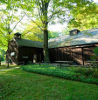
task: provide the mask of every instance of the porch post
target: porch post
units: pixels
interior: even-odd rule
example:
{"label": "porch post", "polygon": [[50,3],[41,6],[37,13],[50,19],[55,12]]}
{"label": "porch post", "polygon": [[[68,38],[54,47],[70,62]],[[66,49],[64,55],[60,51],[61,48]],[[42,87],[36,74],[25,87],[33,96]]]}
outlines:
{"label": "porch post", "polygon": [[82,48],[82,65],[84,65],[84,51],[82,46],[81,50]]}

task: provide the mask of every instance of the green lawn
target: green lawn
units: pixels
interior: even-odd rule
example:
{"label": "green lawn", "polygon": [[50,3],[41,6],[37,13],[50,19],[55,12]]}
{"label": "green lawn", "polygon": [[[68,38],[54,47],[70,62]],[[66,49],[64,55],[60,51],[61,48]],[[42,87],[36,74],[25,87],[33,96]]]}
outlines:
{"label": "green lawn", "polygon": [[[6,64],[2,64],[0,67],[0,69],[7,69],[7,65]],[[16,65],[10,65],[9,68],[11,68],[18,67]]]}
{"label": "green lawn", "polygon": [[0,67],[0,69],[6,69],[8,67],[6,65],[2,64]]}
{"label": "green lawn", "polygon": [[26,72],[21,69],[11,69],[4,71],[0,71],[0,100],[98,100],[98,86],[94,84],[90,84],[79,82],[71,81],[55,77],[42,75],[33,73]]}

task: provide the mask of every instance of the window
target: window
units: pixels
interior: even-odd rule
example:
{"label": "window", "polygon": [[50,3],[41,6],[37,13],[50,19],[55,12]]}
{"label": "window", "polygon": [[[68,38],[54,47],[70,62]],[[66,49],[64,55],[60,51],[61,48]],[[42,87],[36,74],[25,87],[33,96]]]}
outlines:
{"label": "window", "polygon": [[11,56],[15,56],[15,52],[11,52],[10,56],[11,54]]}

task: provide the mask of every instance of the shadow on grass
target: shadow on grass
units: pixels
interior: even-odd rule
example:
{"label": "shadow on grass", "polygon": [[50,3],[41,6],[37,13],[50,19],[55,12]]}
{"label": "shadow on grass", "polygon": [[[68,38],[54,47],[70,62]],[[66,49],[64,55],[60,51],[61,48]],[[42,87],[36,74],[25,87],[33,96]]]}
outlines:
{"label": "shadow on grass", "polygon": [[[9,68],[8,68],[6,64],[2,64],[0,67],[0,69],[7,69],[18,67],[17,65],[10,65]],[[19,65],[19,67],[20,67],[20,66]]]}

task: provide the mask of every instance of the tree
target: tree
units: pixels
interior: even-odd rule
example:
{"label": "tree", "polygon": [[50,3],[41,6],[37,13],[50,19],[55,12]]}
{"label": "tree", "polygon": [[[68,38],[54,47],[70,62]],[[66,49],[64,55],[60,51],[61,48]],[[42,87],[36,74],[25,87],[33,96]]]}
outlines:
{"label": "tree", "polygon": [[59,35],[62,33],[58,32],[55,32],[49,31],[48,35],[48,39],[51,39],[59,37]]}
{"label": "tree", "polygon": [[[17,16],[16,17],[17,12],[17,8],[15,4],[16,3],[12,1],[14,0],[9,0],[3,1],[4,0],[0,1],[0,5],[4,6],[2,7],[0,7],[0,16],[1,14],[0,19],[0,37],[1,35],[0,42],[0,46],[5,50],[7,50],[8,44],[8,42],[12,39],[13,35],[13,32],[17,26],[21,21],[24,17],[24,15],[21,16],[23,17]],[[9,67],[9,63],[8,61],[8,66],[6,67]]]}
{"label": "tree", "polygon": [[48,9],[50,1],[51,0],[36,0],[36,5],[38,6],[39,12],[38,12],[40,16],[39,16],[42,22],[43,26],[44,42],[44,62],[47,62],[45,63],[49,62],[49,58],[48,55],[49,57],[48,52]]}
{"label": "tree", "polygon": [[92,58],[90,59],[94,60],[98,60],[98,47],[96,47],[93,49],[94,55],[90,57]]}
{"label": "tree", "polygon": [[[25,29],[24,29],[24,31],[22,32],[22,36],[23,38],[28,39],[33,41],[40,41],[40,42],[43,42],[43,33],[42,32],[41,29],[40,29],[42,26],[41,22],[39,20],[36,20],[35,22],[32,21],[30,21],[30,23],[27,24]],[[38,25],[40,26],[38,27]],[[36,23],[35,23],[36,22]],[[40,28],[39,28],[40,27]]]}
{"label": "tree", "polygon": [[[40,20],[35,20],[35,22],[32,21],[30,21],[30,23],[26,24],[26,27],[22,33],[22,38],[28,39],[33,41],[40,41],[40,42],[43,42],[43,34],[41,28],[42,28],[42,24]],[[59,36],[61,33],[60,32],[53,32],[53,31],[50,31],[48,32],[48,39],[51,39],[51,38],[56,38],[56,37],[59,37]],[[37,22],[35,23],[35,22]],[[39,25],[39,27],[38,26]]]}
{"label": "tree", "polygon": [[[48,49],[48,27],[49,23],[55,19],[55,17],[58,17],[60,20],[60,18],[64,20],[62,21],[66,20],[64,19],[66,11],[64,4],[65,4],[65,1],[61,0],[63,1],[59,0],[34,0],[36,1],[32,0],[23,0],[24,3],[20,4],[22,10],[23,9],[27,10],[27,11],[27,13],[25,10],[25,13],[28,17],[30,14],[28,16],[28,12],[27,14],[28,11],[32,13],[34,13],[30,15],[32,15],[33,19],[35,16],[35,19],[40,19],[41,23],[42,23],[42,27],[41,29],[44,35],[44,62],[49,62]],[[29,10],[28,7],[26,9],[24,5],[26,4],[25,3],[29,2],[28,3],[30,4],[28,4],[29,6]],[[31,12],[32,10],[31,9],[32,7],[34,12],[35,9],[36,13],[32,12]],[[36,22],[34,20],[32,21]],[[33,5],[30,5],[31,4]]]}
{"label": "tree", "polygon": [[70,30],[72,28],[77,28],[81,30],[84,30],[98,27],[98,19],[97,21],[98,17],[97,15],[96,15],[98,11],[98,5],[97,4],[93,2],[87,1],[88,2],[84,3],[81,7],[79,3],[75,4],[75,5],[71,11],[72,18],[69,22],[68,28],[69,26]]}
{"label": "tree", "polygon": [[4,61],[4,57],[5,51],[0,48],[0,67],[1,65],[1,61]]}

